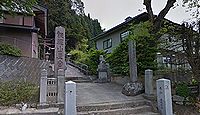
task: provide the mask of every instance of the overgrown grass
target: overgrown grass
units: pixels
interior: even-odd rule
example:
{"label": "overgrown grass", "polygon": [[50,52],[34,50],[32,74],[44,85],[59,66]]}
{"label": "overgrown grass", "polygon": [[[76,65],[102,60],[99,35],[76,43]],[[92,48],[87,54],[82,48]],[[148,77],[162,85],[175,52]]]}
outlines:
{"label": "overgrown grass", "polygon": [[0,105],[3,106],[11,106],[15,104],[23,102],[28,103],[34,103],[38,102],[39,98],[39,87],[35,85],[30,83],[24,82],[8,81],[10,82],[0,83]]}
{"label": "overgrown grass", "polygon": [[20,49],[9,44],[1,43],[0,41],[0,55],[4,55],[15,56],[21,56],[21,50]]}

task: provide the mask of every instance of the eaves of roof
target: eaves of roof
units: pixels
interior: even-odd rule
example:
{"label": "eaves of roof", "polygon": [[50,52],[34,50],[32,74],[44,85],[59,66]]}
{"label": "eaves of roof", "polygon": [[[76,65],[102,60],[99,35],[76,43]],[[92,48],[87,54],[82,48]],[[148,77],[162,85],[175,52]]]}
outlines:
{"label": "eaves of roof", "polygon": [[100,39],[101,38],[107,35],[115,32],[116,31],[121,29],[122,28],[126,27],[130,24],[134,22],[135,23],[137,23],[141,21],[145,21],[148,20],[148,15],[145,11],[144,13],[142,13],[138,15],[127,21],[125,21],[114,27],[98,35],[91,39],[91,41]]}
{"label": "eaves of roof", "polygon": [[9,24],[0,23],[0,27],[11,28],[15,28],[28,30],[37,31],[35,32],[39,31],[39,28],[37,28],[30,26],[17,25]]}

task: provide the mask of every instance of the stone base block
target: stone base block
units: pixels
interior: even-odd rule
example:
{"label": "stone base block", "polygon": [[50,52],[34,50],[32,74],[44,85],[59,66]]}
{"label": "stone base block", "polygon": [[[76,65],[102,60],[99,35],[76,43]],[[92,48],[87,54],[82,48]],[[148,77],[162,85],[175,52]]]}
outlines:
{"label": "stone base block", "polygon": [[123,94],[127,96],[134,96],[144,93],[144,87],[142,83],[138,82],[132,82],[134,83],[131,82],[129,83],[128,83],[123,86],[122,93]]}
{"label": "stone base block", "polygon": [[154,101],[155,99],[156,101],[156,95],[150,94],[152,95],[148,95],[144,93],[143,97],[146,99]]}

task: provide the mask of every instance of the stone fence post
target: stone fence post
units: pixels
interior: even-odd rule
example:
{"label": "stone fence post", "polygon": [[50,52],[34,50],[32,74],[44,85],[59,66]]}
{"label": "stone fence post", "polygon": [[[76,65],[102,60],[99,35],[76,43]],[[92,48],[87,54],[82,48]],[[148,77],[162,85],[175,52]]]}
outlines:
{"label": "stone fence post", "polygon": [[64,85],[65,79],[64,78],[65,76],[64,69],[60,69],[58,70],[57,83],[58,81],[57,90],[58,95],[57,98],[57,102],[60,103],[64,103]]}
{"label": "stone fence post", "polygon": [[156,81],[157,87],[157,97],[158,109],[161,114],[162,115],[173,115],[172,104],[171,88],[171,85],[170,80],[164,79],[160,79]]}
{"label": "stone fence post", "polygon": [[69,82],[65,82],[65,98],[64,107],[64,111],[65,115],[77,115],[76,106],[76,83],[71,81],[67,81]]}
{"label": "stone fence post", "polygon": [[148,96],[152,96],[153,94],[153,71],[149,69],[145,70],[145,95]]}
{"label": "stone fence post", "polygon": [[40,85],[40,102],[41,106],[42,104],[46,104],[47,102],[47,70],[45,69],[44,68],[41,72]]}

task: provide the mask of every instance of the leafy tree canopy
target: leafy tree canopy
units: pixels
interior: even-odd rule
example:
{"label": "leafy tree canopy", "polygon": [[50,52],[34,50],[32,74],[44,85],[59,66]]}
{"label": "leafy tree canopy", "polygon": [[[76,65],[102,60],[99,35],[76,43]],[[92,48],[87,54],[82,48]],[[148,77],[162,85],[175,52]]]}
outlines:
{"label": "leafy tree canopy", "polygon": [[155,60],[156,58],[157,48],[156,37],[149,34],[150,29],[151,27],[151,23],[147,22],[142,22],[138,24],[133,25],[130,27],[131,33],[131,35],[117,47],[113,51],[112,53],[108,55],[107,60],[109,63],[113,73],[125,75],[129,75],[129,67],[128,48],[128,41],[131,40],[135,40],[136,42],[136,56],[137,60],[138,72],[139,74],[143,74],[146,69],[151,69],[155,70],[157,65]]}
{"label": "leafy tree canopy", "polygon": [[88,40],[93,37],[102,32],[100,24],[97,19],[91,19],[89,14],[87,17],[84,13],[84,5],[82,1],[80,0],[76,0],[73,2],[69,0],[63,0],[55,1],[57,0],[52,0],[45,3],[41,3],[44,1],[40,1],[39,3],[47,6],[48,8],[48,31],[50,36],[53,37],[54,35],[55,27],[57,26],[61,26],[65,27],[66,33],[66,39],[68,39],[67,42],[66,48],[68,51],[72,49],[83,50],[81,51],[86,51],[86,50],[88,46]]}
{"label": "leafy tree canopy", "polygon": [[4,16],[3,15],[3,11],[4,13],[5,11],[11,14],[19,13],[26,14],[33,14],[32,10],[32,6],[35,5],[37,0],[1,0],[0,3],[0,17]]}
{"label": "leafy tree canopy", "polygon": [[[175,44],[175,45],[183,48],[183,51],[178,52],[185,56],[184,58],[186,58],[190,65],[191,66],[194,77],[200,78],[199,73],[200,75],[199,67],[200,67],[199,63],[200,58],[199,53],[200,46],[199,45],[200,38],[199,35],[199,22],[191,24],[190,26],[189,24],[183,25],[181,29],[177,28],[175,28],[172,26],[168,26],[168,30],[166,31],[170,30],[177,38],[178,44]],[[150,20],[153,25],[150,32],[152,34],[154,34],[160,31],[161,27],[162,24],[163,26],[163,20],[166,15],[167,15],[171,8],[173,8],[175,4],[178,0],[167,0],[167,3],[164,8],[160,11],[156,17],[155,18],[154,13],[151,6],[152,0],[144,0],[144,4],[149,15]],[[183,6],[188,8],[188,11],[191,11],[192,16],[198,20],[200,12],[199,14],[200,3],[199,0],[182,0],[183,2]],[[195,29],[198,30],[198,31],[194,31]]]}

